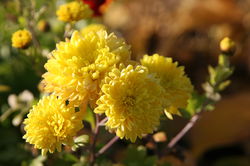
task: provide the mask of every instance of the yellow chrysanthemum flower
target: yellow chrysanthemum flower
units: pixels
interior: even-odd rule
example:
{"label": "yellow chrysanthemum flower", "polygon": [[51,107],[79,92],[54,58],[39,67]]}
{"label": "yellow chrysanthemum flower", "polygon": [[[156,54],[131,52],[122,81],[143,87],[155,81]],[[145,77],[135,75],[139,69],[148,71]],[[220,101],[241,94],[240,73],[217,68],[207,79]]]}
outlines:
{"label": "yellow chrysanthemum flower", "polygon": [[106,127],[110,130],[116,132],[117,137],[129,139],[134,143],[137,137],[141,138],[145,134],[152,133],[155,128],[159,125],[160,117],[163,109],[160,97],[162,89],[157,80],[153,76],[148,74],[147,68],[140,65],[134,68],[132,65],[129,65],[125,68],[121,69],[115,68],[105,77],[103,85],[101,90],[103,94],[97,101],[97,106],[94,111],[96,113],[105,113],[109,120],[106,123]]}
{"label": "yellow chrysanthemum flower", "polygon": [[78,21],[82,19],[86,19],[90,18],[93,13],[92,11],[87,4],[85,4],[79,1],[74,1],[60,6],[56,13],[58,17],[59,20],[66,22],[71,22]]}
{"label": "yellow chrysanthemum flower", "polygon": [[27,30],[23,29],[25,30],[19,30],[14,33],[13,32],[12,39],[12,47],[19,48],[27,48],[31,42],[32,38],[32,37],[31,33]]}
{"label": "yellow chrysanthemum flower", "polygon": [[159,54],[155,54],[151,56],[145,55],[142,60],[141,58],[141,63],[142,65],[147,67],[148,68],[150,73],[155,73],[156,77],[160,79],[160,83],[161,85],[165,90],[163,98],[165,100],[164,105],[165,109],[166,108],[165,112],[167,116],[171,119],[172,119],[172,115],[170,114],[179,114],[178,108],[185,108],[187,104],[187,100],[191,97],[191,94],[193,90],[193,87],[189,79],[185,74],[183,65],[178,67],[178,63],[177,62],[173,62],[172,58],[170,58],[158,55]]}
{"label": "yellow chrysanthemum flower", "polygon": [[101,30],[107,30],[107,28],[102,24],[91,24],[81,29],[81,34],[83,34],[84,35],[89,33],[90,32],[97,32]]}
{"label": "yellow chrysanthemum flower", "polygon": [[99,85],[101,81],[104,77],[106,73],[112,69],[115,65],[126,61],[130,59],[130,47],[125,43],[123,39],[116,37],[113,33],[109,34],[105,30],[101,30],[97,32],[89,32],[88,34],[82,35],[76,31],[72,34],[71,40],[57,44],[57,49],[52,52],[52,56],[45,65],[48,72],[43,75],[45,83],[45,90],[48,92],[52,92],[66,100],[69,100],[71,104],[77,106],[87,99],[88,97],[90,101],[95,101],[98,95],[100,89]]}
{"label": "yellow chrysanthemum flower", "polygon": [[83,128],[82,119],[82,110],[79,112],[75,112],[75,109],[72,107],[68,107],[65,105],[65,101],[60,98],[58,98],[54,95],[44,97],[44,98],[40,100],[38,104],[33,107],[24,122],[25,126],[24,128],[26,132],[23,138],[31,144],[34,144],[35,148],[41,149],[44,156],[48,151],[52,153],[56,150],[61,151],[61,144],[73,145],[73,138],[79,130]]}

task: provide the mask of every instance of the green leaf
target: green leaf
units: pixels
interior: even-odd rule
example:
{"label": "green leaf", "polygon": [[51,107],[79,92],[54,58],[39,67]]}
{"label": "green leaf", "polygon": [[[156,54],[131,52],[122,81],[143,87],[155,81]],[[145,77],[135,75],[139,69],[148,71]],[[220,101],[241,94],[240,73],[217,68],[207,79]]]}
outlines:
{"label": "green leaf", "polygon": [[73,166],[87,166],[88,161],[86,157],[85,156],[81,156],[78,162],[72,165]]}
{"label": "green leaf", "polygon": [[82,120],[88,121],[86,122],[90,123],[92,129],[93,129],[97,126],[95,126],[96,124],[95,123],[95,119],[93,111],[88,107],[87,106],[86,114],[85,112],[84,119]]}
{"label": "green leaf", "polygon": [[64,158],[62,159],[68,162],[78,162],[78,161],[77,157],[72,154],[68,153],[64,153],[62,157]]}
{"label": "green leaf", "polygon": [[224,66],[220,66],[216,68],[216,75],[215,80],[216,84],[217,84],[227,79],[232,73],[233,72],[232,69],[223,67]]}
{"label": "green leaf", "polygon": [[207,111],[212,111],[216,108],[215,107],[213,104],[209,104],[205,106],[207,107],[203,108]]}
{"label": "green leaf", "polygon": [[186,108],[184,109],[180,109],[180,112],[184,118],[190,118],[196,113],[200,112],[202,108],[202,106],[204,103],[206,99],[206,97],[202,95],[200,95],[194,92],[192,95],[192,97],[188,100],[188,104]]}
{"label": "green leaf", "polygon": [[53,163],[50,165],[57,166],[67,166],[72,165],[78,162],[79,162],[79,161],[76,156],[75,156],[72,154],[64,152],[62,152],[57,155],[59,156],[53,159],[55,160],[50,161]]}
{"label": "green leaf", "polygon": [[226,87],[230,85],[231,81],[229,80],[227,80],[223,82],[218,86],[218,90],[221,91],[225,89]]}
{"label": "green leaf", "polygon": [[76,151],[76,149],[80,147],[85,146],[85,143],[86,145],[89,141],[89,136],[87,135],[83,135],[76,137],[74,140],[74,145],[72,146],[72,150],[75,151]]}
{"label": "green leaf", "polygon": [[89,136],[87,135],[83,135],[76,137],[74,140],[75,143],[88,143],[89,141]]}
{"label": "green leaf", "polygon": [[103,157],[103,159],[99,161],[97,166],[113,166],[112,160],[111,162],[110,159],[104,159]]}
{"label": "green leaf", "polygon": [[215,80],[216,75],[216,71],[212,66],[208,66],[209,76],[210,77],[209,82],[213,85],[215,85],[216,81]]}
{"label": "green leaf", "polygon": [[123,162],[126,166],[139,166],[143,165],[144,166],[156,166],[157,157],[155,156],[148,156],[146,150],[147,149],[143,146],[136,147],[134,146],[129,146],[126,153],[125,158]]}
{"label": "green leaf", "polygon": [[47,159],[46,158],[45,156],[40,156],[42,155],[39,156],[32,160],[29,166],[43,166],[43,162]]}
{"label": "green leaf", "polygon": [[20,16],[19,18],[18,16],[18,23],[23,27],[25,27],[27,25],[27,21],[26,21],[25,17]]}

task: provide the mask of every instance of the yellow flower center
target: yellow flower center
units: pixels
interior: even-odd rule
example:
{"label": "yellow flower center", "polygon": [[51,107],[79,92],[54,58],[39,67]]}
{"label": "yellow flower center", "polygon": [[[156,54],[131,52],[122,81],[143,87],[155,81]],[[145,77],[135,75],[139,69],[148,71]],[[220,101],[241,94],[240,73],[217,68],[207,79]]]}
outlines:
{"label": "yellow flower center", "polygon": [[122,102],[125,107],[131,107],[135,105],[135,101],[136,101],[134,96],[126,96]]}

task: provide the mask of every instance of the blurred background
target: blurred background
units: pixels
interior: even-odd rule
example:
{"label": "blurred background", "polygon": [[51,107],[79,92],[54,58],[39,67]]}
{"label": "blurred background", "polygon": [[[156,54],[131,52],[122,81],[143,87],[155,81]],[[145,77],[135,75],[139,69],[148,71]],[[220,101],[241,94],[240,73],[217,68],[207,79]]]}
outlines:
{"label": "blurred background", "polygon": [[[230,58],[236,70],[231,78],[232,84],[222,93],[222,99],[216,106],[216,110],[212,112],[206,112],[190,132],[183,138],[179,144],[183,152],[179,155],[164,156],[163,160],[169,161],[174,166],[250,166],[250,0],[114,0],[105,9],[102,17],[96,19],[107,25],[111,30],[124,37],[131,46],[133,60],[138,60],[145,54],[158,53],[162,55],[171,57],[185,67],[187,74],[198,91],[202,92],[201,84],[206,81],[208,73],[207,65],[216,65],[219,52],[219,41],[227,36],[232,38],[236,42],[237,48],[236,55]],[[21,16],[17,7],[18,0],[0,0],[0,105],[1,109],[0,138],[0,166],[13,165],[25,165],[25,161],[31,158],[22,138],[22,120],[27,111],[40,95],[38,86],[43,72],[43,64],[47,54],[54,49],[55,43],[62,39],[57,37],[63,34],[63,24],[56,19],[55,8],[64,1],[53,0],[49,3],[45,0],[37,1],[35,9],[39,11],[45,7],[46,15],[39,18],[46,20],[51,29],[45,33],[36,28],[43,55],[35,56],[26,56],[23,52],[11,48],[11,34],[20,27],[25,27],[30,20]],[[168,141],[186,124],[188,120],[176,116],[173,120],[163,120],[160,130],[166,131]],[[117,148],[124,145],[120,142]],[[30,6],[28,0],[25,5]]]}

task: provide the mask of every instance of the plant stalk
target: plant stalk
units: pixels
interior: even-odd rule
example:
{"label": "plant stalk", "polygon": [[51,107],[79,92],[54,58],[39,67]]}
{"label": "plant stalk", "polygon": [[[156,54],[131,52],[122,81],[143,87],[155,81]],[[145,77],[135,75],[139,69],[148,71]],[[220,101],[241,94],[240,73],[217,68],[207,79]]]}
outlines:
{"label": "plant stalk", "polygon": [[168,144],[167,147],[167,151],[170,151],[176,144],[176,143],[180,141],[180,139],[182,139],[186,134],[195,124],[200,118],[201,117],[201,113],[204,111],[202,111],[193,116],[190,120],[178,134],[173,138],[172,139]]}
{"label": "plant stalk", "polygon": [[96,114],[96,127],[94,132],[93,133],[93,139],[90,151],[90,166],[94,166],[95,160],[96,159],[95,154],[95,149],[97,138],[99,131],[99,126],[100,128],[99,121],[99,116],[100,115]]}
{"label": "plant stalk", "polygon": [[103,147],[96,153],[96,157],[100,156],[102,154],[110,148],[113,144],[119,140],[119,137],[116,136],[113,138]]}

